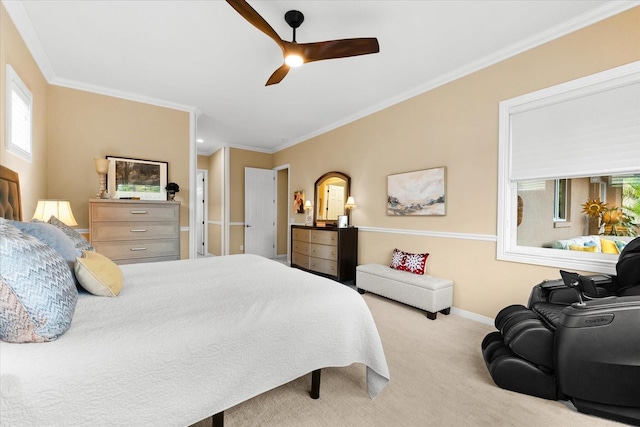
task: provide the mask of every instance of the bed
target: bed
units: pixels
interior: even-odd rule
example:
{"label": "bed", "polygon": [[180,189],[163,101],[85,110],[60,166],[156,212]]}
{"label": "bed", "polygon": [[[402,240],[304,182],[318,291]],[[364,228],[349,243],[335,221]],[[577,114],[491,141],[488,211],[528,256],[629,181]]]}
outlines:
{"label": "bed", "polygon": [[[389,382],[389,373],[381,342],[371,314],[361,296],[354,290],[339,283],[253,255],[233,255],[200,259],[126,265],[120,266],[124,279],[122,292],[115,298],[102,297],[80,292],[70,328],[56,340],[44,343],[17,344],[0,341],[0,425],[188,425],[215,415],[214,423],[220,425],[225,410],[255,396],[312,372],[318,393],[320,368],[366,364],[366,380],[369,396],[374,398]],[[7,169],[0,167],[0,201],[19,203],[19,190],[8,197],[6,189],[19,184],[6,185]],[[21,210],[19,206],[4,206],[3,216],[18,219],[12,214]]]}

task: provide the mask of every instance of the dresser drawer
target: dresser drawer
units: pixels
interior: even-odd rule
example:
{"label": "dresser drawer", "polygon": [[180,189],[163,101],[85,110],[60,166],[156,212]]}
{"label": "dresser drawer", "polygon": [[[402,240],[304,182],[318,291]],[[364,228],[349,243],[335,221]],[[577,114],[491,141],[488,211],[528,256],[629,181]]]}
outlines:
{"label": "dresser drawer", "polygon": [[174,238],[179,232],[179,228],[177,222],[106,222],[94,224],[92,231],[92,241],[110,241],[133,240],[156,239],[167,239]]}
{"label": "dresser drawer", "polygon": [[306,255],[294,252],[293,254],[292,252],[292,264],[294,264],[300,267],[307,269],[309,268],[309,257]]}
{"label": "dresser drawer", "polygon": [[147,221],[179,221],[179,214],[178,205],[169,206],[161,204],[143,203],[130,204],[126,203],[122,204],[116,203],[95,203],[91,210],[92,216],[91,220],[95,222],[106,221],[126,221],[130,222]]}
{"label": "dresser drawer", "polygon": [[293,234],[292,236],[293,240],[301,241],[305,242],[309,242],[309,240],[310,230],[298,229],[293,228]]}
{"label": "dresser drawer", "polygon": [[92,244],[97,252],[109,258],[114,261],[129,259],[136,259],[160,257],[173,257],[169,259],[179,259],[179,239],[159,239],[157,240],[123,241],[115,242],[93,242]]}
{"label": "dresser drawer", "polygon": [[337,262],[329,260],[310,257],[309,260],[309,269],[317,272],[334,276],[338,275],[337,274]]}
{"label": "dresser drawer", "polygon": [[316,244],[311,244],[310,247],[309,255],[313,257],[331,260],[336,261],[338,257],[337,256],[338,251],[336,246],[332,246]]}
{"label": "dresser drawer", "polygon": [[336,246],[338,241],[337,236],[337,231],[330,231],[310,230],[310,239],[311,243],[313,243]]}
{"label": "dresser drawer", "polygon": [[309,249],[310,244],[306,242],[303,242],[295,240],[293,242],[292,252],[307,255],[309,255]]}

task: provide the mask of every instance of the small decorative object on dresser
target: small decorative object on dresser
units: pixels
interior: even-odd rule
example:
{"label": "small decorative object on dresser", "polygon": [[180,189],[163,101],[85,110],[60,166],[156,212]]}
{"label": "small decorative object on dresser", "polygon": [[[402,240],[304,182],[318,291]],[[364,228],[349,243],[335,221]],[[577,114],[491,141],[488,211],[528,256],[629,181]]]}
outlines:
{"label": "small decorative object on dresser", "polygon": [[90,238],[95,250],[118,264],[124,264],[154,261],[176,260],[180,258],[180,237],[179,214],[180,201],[154,201],[99,199],[92,199],[90,203]]}
{"label": "small decorative object on dresser", "polygon": [[301,226],[293,225],[291,236],[291,249],[292,253],[291,266],[309,271],[343,283],[355,280],[355,274],[357,261],[358,231],[356,227],[342,228]]}
{"label": "small decorative object on dresser", "polygon": [[167,200],[171,201],[175,200],[175,193],[179,192],[179,186],[177,183],[171,182],[164,188],[167,192]]}
{"label": "small decorative object on dresser", "polygon": [[306,199],[304,207],[306,215],[305,220],[305,225],[308,226],[313,226],[313,205],[311,201]]}

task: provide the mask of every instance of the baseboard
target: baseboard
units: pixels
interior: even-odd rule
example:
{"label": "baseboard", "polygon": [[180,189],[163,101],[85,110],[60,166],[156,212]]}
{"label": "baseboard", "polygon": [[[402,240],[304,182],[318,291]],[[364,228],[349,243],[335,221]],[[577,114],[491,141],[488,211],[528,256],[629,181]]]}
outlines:
{"label": "baseboard", "polygon": [[494,319],[481,315],[471,312],[453,307],[451,307],[451,313],[482,323],[489,325],[494,325]]}

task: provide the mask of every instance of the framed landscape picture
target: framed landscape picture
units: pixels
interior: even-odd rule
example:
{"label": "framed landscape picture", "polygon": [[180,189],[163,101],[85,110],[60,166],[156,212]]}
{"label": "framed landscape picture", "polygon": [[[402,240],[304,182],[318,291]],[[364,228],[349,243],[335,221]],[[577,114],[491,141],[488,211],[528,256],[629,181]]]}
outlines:
{"label": "framed landscape picture", "polygon": [[445,215],[445,191],[446,167],[435,168],[390,175],[387,178],[387,215],[399,216],[420,215]]}
{"label": "framed landscape picture", "polygon": [[112,198],[119,199],[134,198],[138,198],[142,200],[167,200],[167,196],[165,188],[167,184],[168,166],[168,162],[106,156],[110,162],[107,177],[107,189]]}

